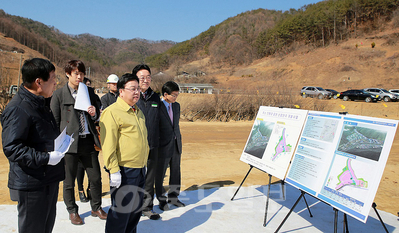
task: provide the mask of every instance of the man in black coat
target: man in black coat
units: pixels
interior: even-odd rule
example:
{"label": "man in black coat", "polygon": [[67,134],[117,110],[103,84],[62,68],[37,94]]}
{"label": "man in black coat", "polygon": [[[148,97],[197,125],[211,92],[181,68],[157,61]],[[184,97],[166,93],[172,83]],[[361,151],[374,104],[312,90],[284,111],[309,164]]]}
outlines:
{"label": "man in black coat", "polygon": [[140,64],[133,68],[132,74],[137,76],[139,79],[139,86],[141,90],[140,98],[136,105],[144,112],[146,126],[148,134],[148,141],[150,149],[149,155],[147,163],[147,171],[145,185],[145,190],[146,192],[144,196],[143,210],[142,214],[148,217],[152,220],[156,220],[160,218],[160,214],[153,212],[153,203],[155,191],[154,186],[156,169],[158,157],[159,135],[159,116],[160,98],[157,93],[152,90],[150,86],[151,82],[151,70],[146,64]]}
{"label": "man in black coat", "polygon": [[54,141],[60,133],[46,99],[52,96],[56,84],[55,73],[55,66],[49,61],[38,57],[25,61],[21,70],[23,82],[18,92],[6,107],[1,117],[3,150],[9,161],[10,166],[8,186],[10,190],[10,196],[13,201],[18,201],[18,226],[19,232],[51,232],[55,222],[59,183],[65,176],[63,154],[54,150]]}
{"label": "man in black coat", "polygon": [[93,88],[87,87],[91,104],[85,112],[74,108],[75,100],[79,84],[83,80],[86,68],[81,60],[70,60],[65,67],[65,72],[69,82],[61,88],[55,91],[51,101],[51,108],[55,118],[56,122],[60,129],[64,129],[67,125],[67,134],[73,134],[74,141],[65,156],[66,170],[66,176],[63,185],[63,197],[69,213],[69,217],[72,224],[77,225],[84,224],[78,213],[78,207],[75,200],[75,194],[74,189],[79,160],[86,170],[90,184],[90,190],[91,196],[90,203],[92,211],[90,215],[105,220],[107,215],[101,208],[102,201],[101,196],[102,192],[101,173],[98,158],[98,151],[96,151],[94,146],[101,147],[99,140],[97,131],[95,127],[95,122],[100,115],[98,103]]}
{"label": "man in black coat", "polygon": [[[157,198],[159,201],[159,208],[165,211],[169,209],[167,202],[178,207],[182,207],[186,206],[178,198],[181,186],[181,170],[180,166],[181,162],[182,146],[182,139],[179,126],[180,112],[180,104],[176,100],[179,94],[180,89],[177,83],[169,81],[163,85],[162,90],[163,99],[160,105],[159,117],[160,119],[160,127],[159,134],[160,132],[159,149],[159,154],[155,178],[155,189]],[[166,192],[163,186],[163,182],[168,165],[170,169],[169,182],[169,189],[167,197],[165,195]]]}

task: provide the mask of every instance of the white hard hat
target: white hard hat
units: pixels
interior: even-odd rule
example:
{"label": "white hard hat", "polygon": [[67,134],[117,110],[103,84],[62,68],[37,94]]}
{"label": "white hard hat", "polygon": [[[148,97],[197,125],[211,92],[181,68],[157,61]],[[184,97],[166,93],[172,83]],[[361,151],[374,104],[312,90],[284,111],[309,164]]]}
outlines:
{"label": "white hard hat", "polygon": [[117,75],[113,74],[109,75],[107,79],[107,83],[117,83],[119,79]]}

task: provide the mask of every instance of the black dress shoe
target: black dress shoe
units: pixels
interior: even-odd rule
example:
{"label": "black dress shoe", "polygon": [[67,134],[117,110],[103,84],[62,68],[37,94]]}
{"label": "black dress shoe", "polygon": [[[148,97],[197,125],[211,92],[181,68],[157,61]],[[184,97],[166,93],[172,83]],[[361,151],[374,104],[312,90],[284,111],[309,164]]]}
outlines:
{"label": "black dress shoe", "polygon": [[169,203],[177,207],[185,207],[185,204],[180,201],[179,199],[175,198],[173,199],[169,199],[168,202]]}
{"label": "black dress shoe", "polygon": [[152,210],[143,210],[142,212],[142,216],[145,216],[152,220],[156,220],[160,219],[160,215]]}
{"label": "black dress shoe", "polygon": [[163,211],[168,211],[169,209],[169,207],[166,201],[161,201],[159,204],[159,208]]}
{"label": "black dress shoe", "polygon": [[81,202],[88,202],[89,201],[84,192],[85,191],[79,191],[79,197]]}

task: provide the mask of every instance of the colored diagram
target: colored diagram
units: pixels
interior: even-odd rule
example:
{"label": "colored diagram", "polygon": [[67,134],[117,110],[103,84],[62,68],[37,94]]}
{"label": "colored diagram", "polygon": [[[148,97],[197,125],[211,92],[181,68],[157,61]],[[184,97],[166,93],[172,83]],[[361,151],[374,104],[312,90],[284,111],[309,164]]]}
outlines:
{"label": "colored diagram", "polygon": [[286,135],[286,128],[283,128],[281,134],[281,135],[277,144],[274,150],[274,152],[271,158],[272,162],[273,161],[278,158],[281,154],[287,152],[291,152],[292,146],[289,144],[287,144]]}
{"label": "colored diagram", "polygon": [[351,164],[352,159],[348,158],[347,161],[346,165],[343,169],[342,173],[340,173],[337,177],[339,182],[335,188],[335,190],[338,190],[345,186],[352,186],[362,188],[367,188],[368,186],[368,182],[361,178],[357,178],[355,174],[355,172],[352,167]]}
{"label": "colored diagram", "polygon": [[274,125],[274,123],[270,122],[265,122],[260,120],[256,120],[250,136],[248,142],[244,151],[247,153],[259,158],[262,159],[264,153],[269,141],[271,133],[272,133]]}
{"label": "colored diagram", "polygon": [[339,142],[338,151],[339,151],[351,154],[365,158],[373,160],[378,161],[382,150],[386,135],[386,132],[376,130],[363,127],[349,125],[345,125],[343,131],[340,143]]}

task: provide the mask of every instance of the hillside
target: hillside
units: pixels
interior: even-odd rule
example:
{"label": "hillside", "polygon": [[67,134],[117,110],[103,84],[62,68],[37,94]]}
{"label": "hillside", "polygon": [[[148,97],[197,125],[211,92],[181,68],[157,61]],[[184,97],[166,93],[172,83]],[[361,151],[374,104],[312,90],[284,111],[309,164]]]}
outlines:
{"label": "hillside", "polygon": [[[219,82],[233,89],[244,86],[248,89],[263,87],[271,87],[278,91],[291,90],[299,94],[299,91],[302,86],[321,86],[325,88],[330,88],[342,91],[349,89],[372,87],[380,87],[388,89],[395,88],[399,88],[399,80],[397,76],[399,70],[397,65],[399,54],[399,29],[391,29],[371,35],[348,40],[337,45],[330,45],[326,47],[316,49],[305,47],[295,52],[289,53],[285,55],[268,57],[255,61],[251,65],[238,67],[223,72],[219,71],[215,74]],[[370,47],[373,41],[376,45],[375,49]]]}
{"label": "hillside", "polygon": [[[29,47],[22,45],[11,38],[5,36],[4,34],[0,33],[0,87],[3,88],[10,85],[14,85],[18,84],[18,78],[20,67],[20,63],[22,60],[22,65],[24,60],[36,57],[47,58],[35,50],[29,48]],[[55,64],[56,68],[56,76],[59,84],[65,83],[65,75],[62,67],[60,67]],[[22,82],[22,80],[19,81]]]}
{"label": "hillside", "polygon": [[[53,27],[24,17],[9,15],[0,9],[0,32],[5,36],[13,39],[21,44],[21,45],[36,51],[56,64],[62,67],[68,60],[75,59],[80,59],[84,61],[87,68],[90,67],[90,78],[101,84],[110,73],[116,73],[120,75],[131,70],[133,66],[144,61],[145,57],[164,52],[175,44],[175,42],[169,41],[153,41],[137,38],[129,40],[121,40],[114,38],[103,38],[89,34],[71,35],[66,34]],[[25,49],[20,48],[16,45],[14,49],[0,43],[0,48],[4,51],[24,53]]]}
{"label": "hillside", "polygon": [[[372,86],[391,88],[398,86],[395,76],[396,62],[399,52],[397,47],[399,18],[398,0],[385,0],[377,2],[370,0],[328,0],[284,12],[262,9],[245,12],[230,18],[189,40],[175,45],[171,42],[163,41],[154,42],[138,39],[123,41],[114,38],[106,39],[87,34],[75,35],[66,35],[56,29],[22,17],[8,15],[0,11],[0,30],[5,31],[22,41],[24,48],[15,47],[17,52],[32,47],[42,53],[42,47],[46,44],[52,48],[60,49],[63,59],[76,58],[83,59],[90,68],[96,86],[104,85],[103,81],[110,72],[120,74],[130,71],[137,62],[145,61],[151,65],[154,73],[160,70],[169,77],[175,77],[176,82],[210,82],[221,90],[228,90],[228,93],[243,93],[256,90],[258,94],[273,93],[297,93],[303,85],[314,85],[336,89],[342,91],[351,88],[361,88]],[[53,53],[48,58],[57,64],[64,65]],[[41,36],[37,46],[32,45],[32,38],[36,38],[39,33]],[[191,75],[178,78],[183,71]],[[206,76],[195,77],[196,72]],[[376,44],[376,48],[371,48],[372,41]],[[14,60],[14,66],[18,66],[19,62]]]}

